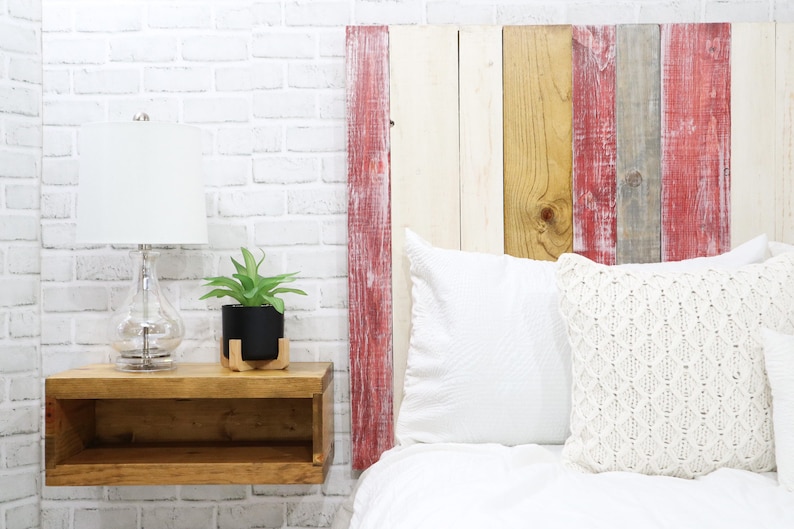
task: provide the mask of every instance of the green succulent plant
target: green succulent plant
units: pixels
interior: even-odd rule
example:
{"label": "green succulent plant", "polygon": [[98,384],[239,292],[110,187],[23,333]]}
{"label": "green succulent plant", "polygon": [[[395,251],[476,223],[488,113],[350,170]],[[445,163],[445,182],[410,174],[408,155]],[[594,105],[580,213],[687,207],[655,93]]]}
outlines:
{"label": "green succulent plant", "polygon": [[258,272],[260,265],[265,261],[265,254],[262,250],[262,257],[258,262],[249,250],[243,247],[241,251],[245,265],[241,264],[232,257],[231,260],[237,272],[230,277],[222,276],[204,278],[207,282],[204,287],[216,287],[199,299],[231,297],[244,306],[254,306],[271,305],[280,313],[284,313],[284,302],[278,295],[286,293],[308,295],[303,290],[292,288],[281,287],[282,284],[295,281],[298,272],[282,274],[270,277],[262,277]]}

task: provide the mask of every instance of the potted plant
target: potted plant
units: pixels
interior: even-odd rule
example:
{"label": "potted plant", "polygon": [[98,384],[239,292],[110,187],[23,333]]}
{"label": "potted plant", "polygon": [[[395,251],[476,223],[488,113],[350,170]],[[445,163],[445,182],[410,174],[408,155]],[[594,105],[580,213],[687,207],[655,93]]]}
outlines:
{"label": "potted plant", "polygon": [[229,340],[238,339],[242,341],[243,358],[248,361],[269,360],[278,358],[278,342],[284,335],[284,301],[278,296],[287,293],[306,295],[303,290],[280,286],[295,281],[297,272],[283,274],[265,278],[259,274],[259,268],[265,258],[265,252],[258,262],[249,250],[241,247],[244,265],[233,258],[230,258],[237,272],[230,277],[222,276],[205,278],[207,282],[204,286],[214,288],[199,299],[230,297],[239,303],[222,306],[222,325],[223,355],[228,358],[229,354]]}

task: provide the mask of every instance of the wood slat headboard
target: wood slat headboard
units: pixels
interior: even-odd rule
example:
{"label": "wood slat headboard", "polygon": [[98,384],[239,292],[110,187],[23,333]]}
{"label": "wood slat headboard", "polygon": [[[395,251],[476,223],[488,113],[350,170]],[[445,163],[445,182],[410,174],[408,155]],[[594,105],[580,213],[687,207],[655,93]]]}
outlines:
{"label": "wood slat headboard", "polygon": [[395,410],[399,407],[410,325],[410,281],[403,251],[404,227],[410,227],[437,246],[549,260],[571,250],[605,263],[672,260],[719,253],[760,233],[789,242],[794,240],[792,142],[794,79],[794,24],[674,24],[670,25],[460,27],[448,26],[360,26],[347,29],[350,347],[353,468],[364,469],[393,445]]}

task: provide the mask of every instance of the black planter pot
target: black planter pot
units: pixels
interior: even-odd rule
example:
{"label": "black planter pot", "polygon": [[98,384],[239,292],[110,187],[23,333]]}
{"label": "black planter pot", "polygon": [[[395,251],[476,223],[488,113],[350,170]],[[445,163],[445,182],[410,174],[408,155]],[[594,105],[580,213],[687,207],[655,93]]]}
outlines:
{"label": "black planter pot", "polygon": [[284,336],[284,315],[280,313],[272,306],[264,306],[248,307],[241,305],[225,305],[221,307],[222,315],[223,353],[225,357],[229,358],[229,339],[239,339],[242,343],[242,353],[244,361],[269,360],[276,359],[278,355],[278,340]]}

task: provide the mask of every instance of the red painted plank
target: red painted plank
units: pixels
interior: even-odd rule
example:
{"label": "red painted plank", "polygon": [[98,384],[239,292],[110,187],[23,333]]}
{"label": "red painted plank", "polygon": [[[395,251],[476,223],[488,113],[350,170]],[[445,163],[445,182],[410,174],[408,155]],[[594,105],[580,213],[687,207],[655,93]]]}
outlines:
{"label": "red painted plank", "polygon": [[663,25],[662,31],[662,260],[675,260],[719,253],[730,249],[730,23],[713,24],[681,24]]}
{"label": "red painted plank", "polygon": [[573,250],[599,263],[614,264],[616,253],[616,129],[615,102],[616,70],[615,64],[616,36],[615,26],[573,26],[573,187],[574,231]]}
{"label": "red painted plank", "polygon": [[354,469],[365,469],[377,460],[381,453],[393,446],[393,397],[390,197],[388,28],[384,26],[347,27],[346,54],[347,107],[349,302],[351,403],[352,423],[352,465]]}

